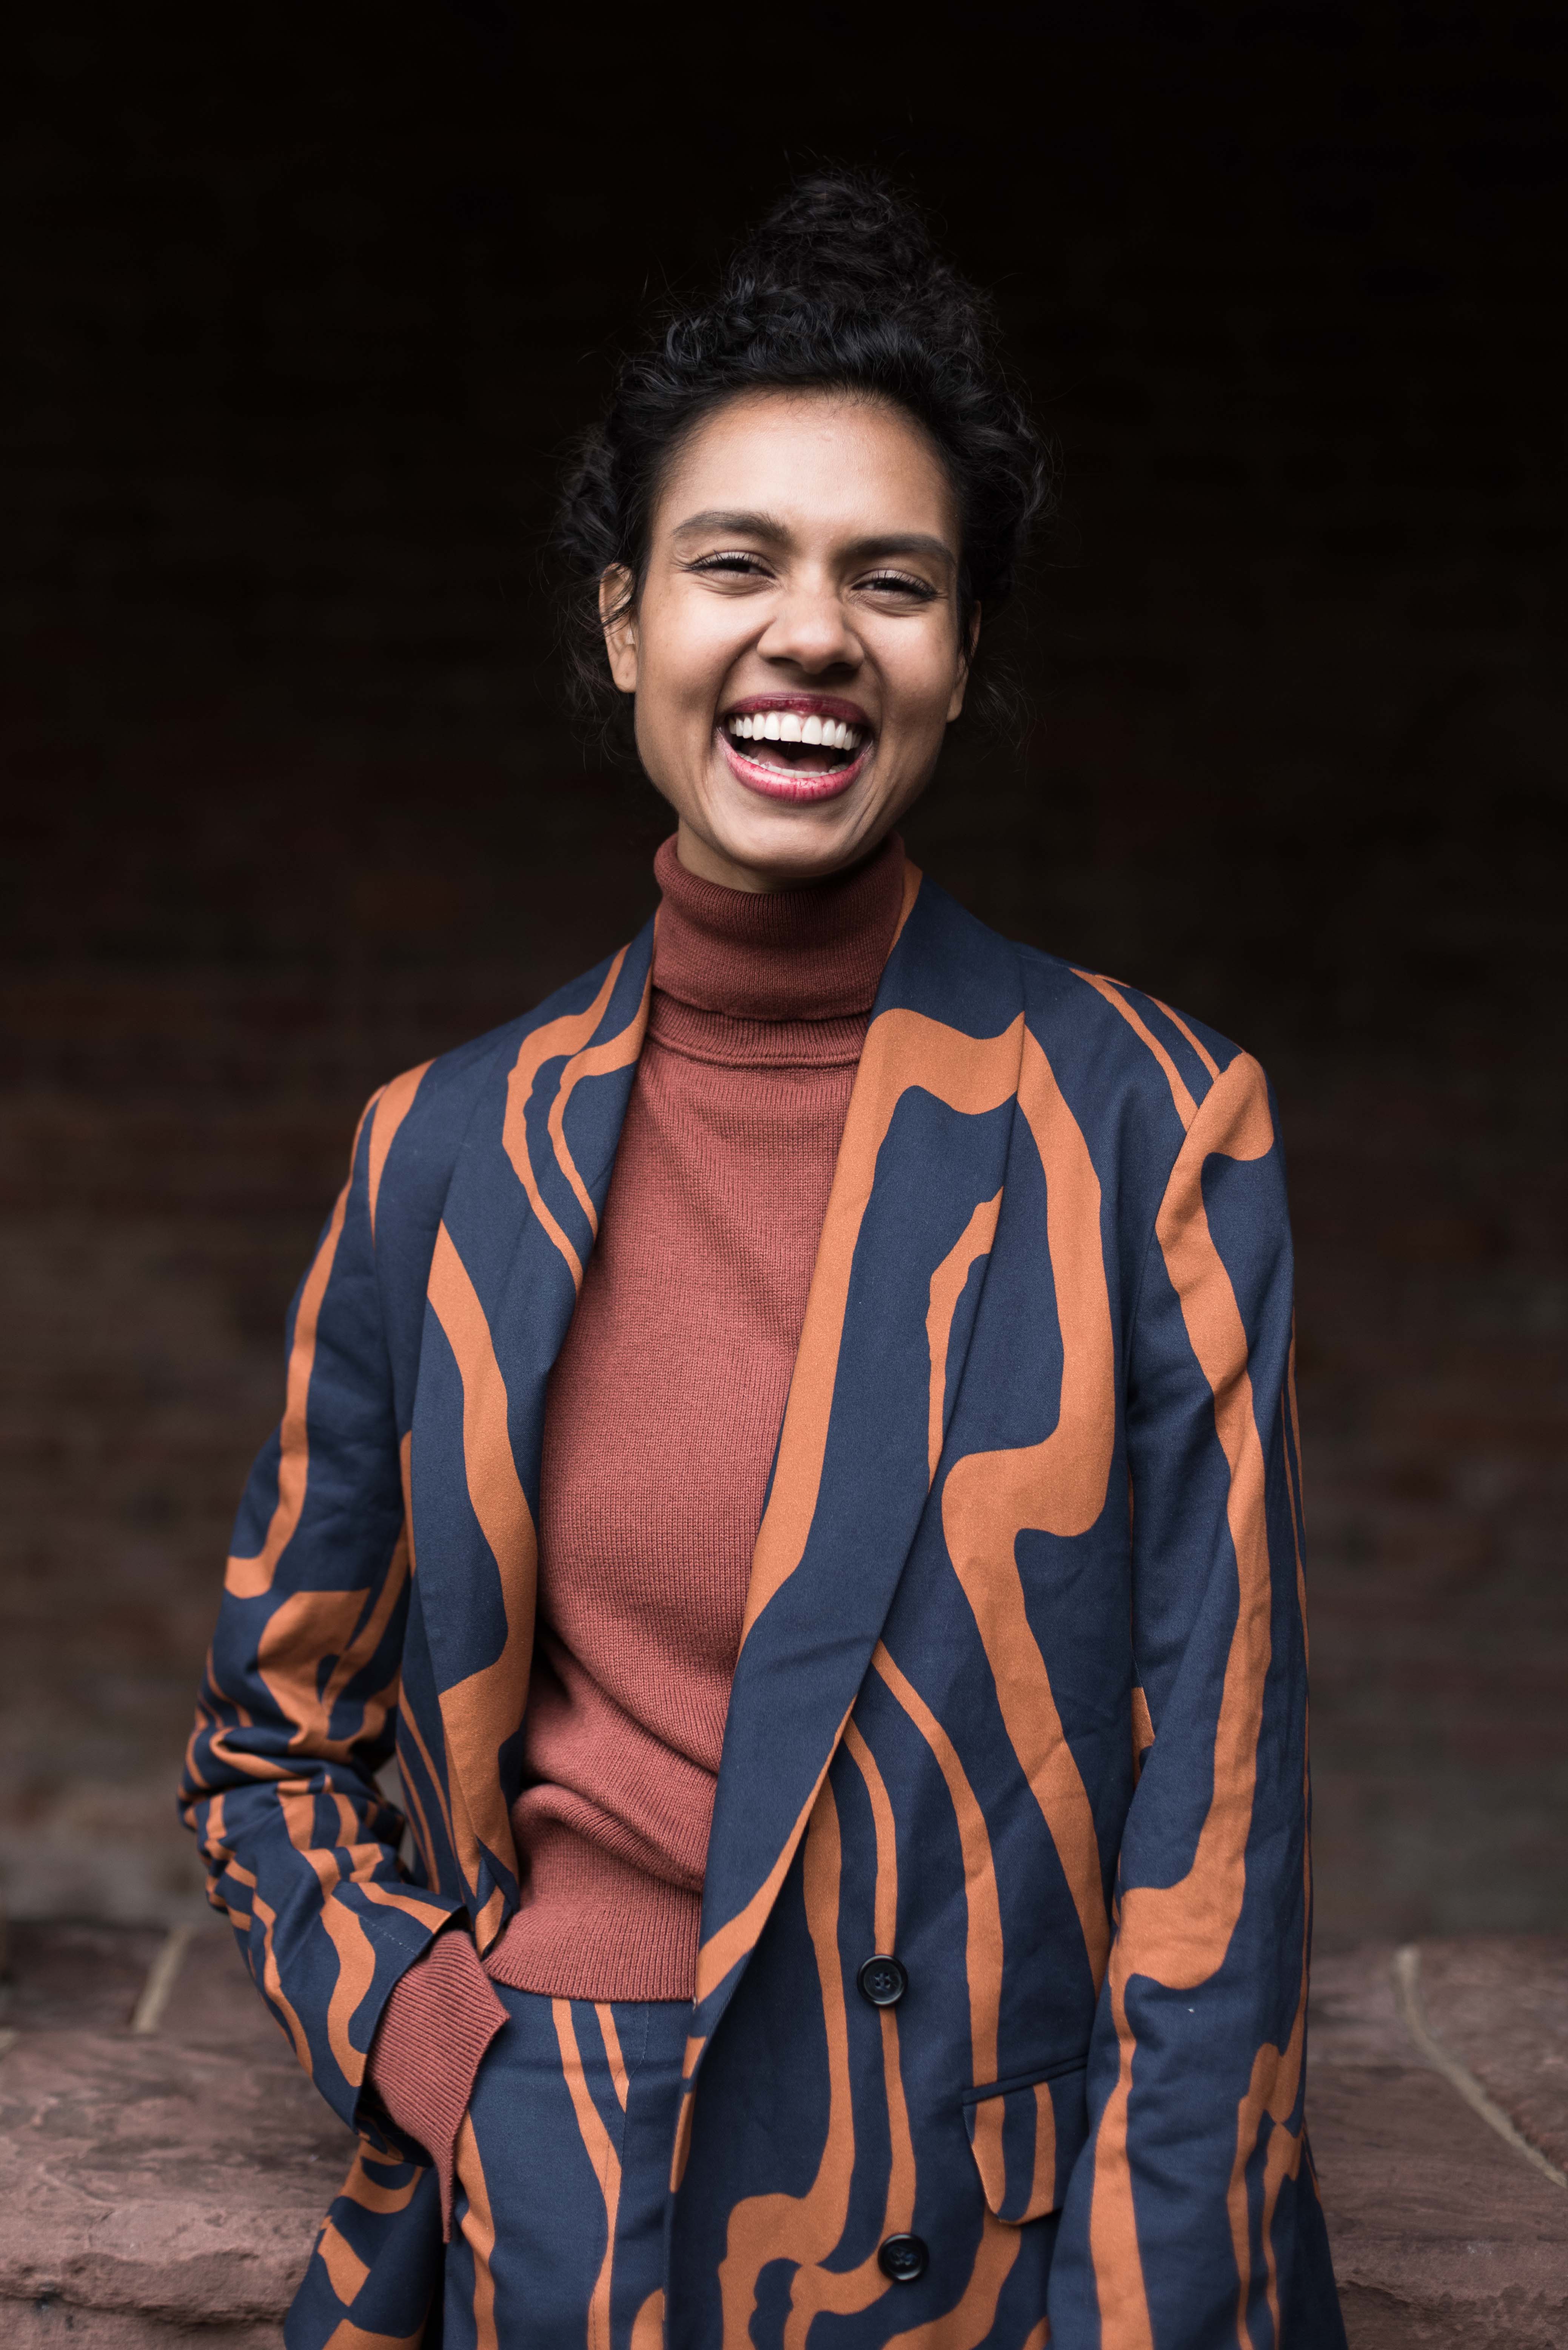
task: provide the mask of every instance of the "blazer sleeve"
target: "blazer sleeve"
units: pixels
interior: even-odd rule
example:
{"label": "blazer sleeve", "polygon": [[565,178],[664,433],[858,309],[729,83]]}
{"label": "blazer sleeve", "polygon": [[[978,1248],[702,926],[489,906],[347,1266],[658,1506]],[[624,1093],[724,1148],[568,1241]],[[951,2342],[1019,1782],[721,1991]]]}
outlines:
{"label": "blazer sleeve", "polygon": [[254,1464],[242,1503],[180,1797],[207,1863],[209,1899],[230,1918],[255,1983],[322,2094],[344,2120],[358,2126],[368,2057],[379,2018],[393,1987],[461,1903],[412,1884],[398,1860],[404,1822],[376,1783],[392,1751],[410,1572],[403,1472],[375,1257],[369,1139],[373,1099],[357,1132],[349,1173],[290,1312],[284,1419]]}
{"label": "blazer sleeve", "polygon": [[1238,1053],[1201,1099],[1167,1181],[1150,1237],[1128,1347],[1127,1423],[1133,1517],[1134,1741],[1142,1765],[1121,1840],[1111,1958],[1096,2013],[1088,2076],[1090,2139],[1069,2188],[1051,2293],[1054,2345],[1062,2350],[1229,2350],[1238,2341],[1300,2343],[1291,2309],[1315,2303],[1327,2250],[1303,2133],[1303,2033],[1310,1908],[1305,1646],[1293,1364],[1293,1264],[1282,1167],[1270,1090],[1258,1064]]}

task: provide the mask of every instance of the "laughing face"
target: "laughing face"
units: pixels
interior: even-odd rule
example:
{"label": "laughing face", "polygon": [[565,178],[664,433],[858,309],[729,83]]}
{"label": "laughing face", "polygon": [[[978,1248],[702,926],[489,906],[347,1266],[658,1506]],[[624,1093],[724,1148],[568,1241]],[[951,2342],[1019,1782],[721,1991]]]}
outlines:
{"label": "laughing face", "polygon": [[620,690],[635,694],[637,746],[646,772],[679,816],[678,854],[689,870],[724,886],[756,890],[798,886],[846,868],[869,854],[925,788],[962,699],[968,666],[958,618],[959,519],[951,486],[938,454],[917,425],[888,405],[843,393],[767,391],[733,397],[696,428],[675,460],[654,506],[646,573],[634,604],[615,618],[630,582],[618,569],[606,574],[602,596],[611,670]]}

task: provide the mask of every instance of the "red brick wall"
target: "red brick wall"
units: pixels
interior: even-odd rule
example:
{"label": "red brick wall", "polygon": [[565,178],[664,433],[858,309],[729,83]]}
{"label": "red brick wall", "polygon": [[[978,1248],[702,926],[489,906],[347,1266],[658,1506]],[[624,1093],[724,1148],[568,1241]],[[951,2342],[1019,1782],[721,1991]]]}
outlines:
{"label": "red brick wall", "polygon": [[1552,285],[1563,147],[1544,103],[1549,24],[1440,16],[1404,49],[1357,10],[1253,16],[1245,43],[1206,45],[1199,14],[1168,9],[1091,43],[1038,15],[939,60],[856,53],[846,19],[807,74],[739,57],[676,101],[649,95],[663,49],[560,65],[503,36],[504,12],[334,10],[242,26],[89,7],[37,12],[0,162],[0,229],[17,359],[5,373],[4,1015],[0,1873],[16,1908],[157,1916],[189,1901],[193,1869],[169,1799],[239,1479],[277,1407],[279,1323],[367,1091],[390,1072],[517,1009],[627,934],[647,908],[658,804],[576,748],[559,712],[536,556],[556,448],[585,414],[644,285],[698,271],[794,151],[882,152],[927,189],[970,266],[994,278],[1021,361],[1065,451],[1068,515],[1017,640],[1038,708],[1025,751],[963,742],[910,836],[922,862],[990,920],[1187,1003],[1264,1055],[1281,1089],[1300,1226],[1303,1395],[1312,1530],[1322,1921],[1330,1934],[1563,1925],[1563,1267],[1562,990],[1562,311]]}

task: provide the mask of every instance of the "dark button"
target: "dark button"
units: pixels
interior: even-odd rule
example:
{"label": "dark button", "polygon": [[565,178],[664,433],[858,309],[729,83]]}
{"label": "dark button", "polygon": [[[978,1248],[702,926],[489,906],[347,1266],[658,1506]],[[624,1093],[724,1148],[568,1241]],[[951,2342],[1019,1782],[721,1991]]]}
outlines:
{"label": "dark button", "polygon": [[880,2008],[892,2006],[901,1999],[908,1987],[906,1970],[895,1957],[877,1955],[867,1959],[860,1967],[857,1976],[858,1986],[863,1995],[874,2005]]}
{"label": "dark button", "polygon": [[888,2277],[896,2282],[911,2282],[919,2279],[926,2271],[929,2256],[926,2242],[915,2234],[897,2234],[886,2239],[879,2248],[877,2257],[879,2266]]}

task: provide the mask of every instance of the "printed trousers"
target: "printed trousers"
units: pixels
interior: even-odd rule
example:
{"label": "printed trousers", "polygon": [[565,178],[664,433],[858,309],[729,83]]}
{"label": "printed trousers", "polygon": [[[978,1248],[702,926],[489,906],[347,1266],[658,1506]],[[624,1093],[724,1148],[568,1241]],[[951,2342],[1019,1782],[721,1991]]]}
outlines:
{"label": "printed trousers", "polygon": [[672,2147],[691,2005],[687,2002],[596,2002],[553,1998],[495,1985],[510,2018],[485,2054],[459,2142],[452,2241],[445,2262],[441,2350],[659,2350],[662,2339],[664,2230]]}

